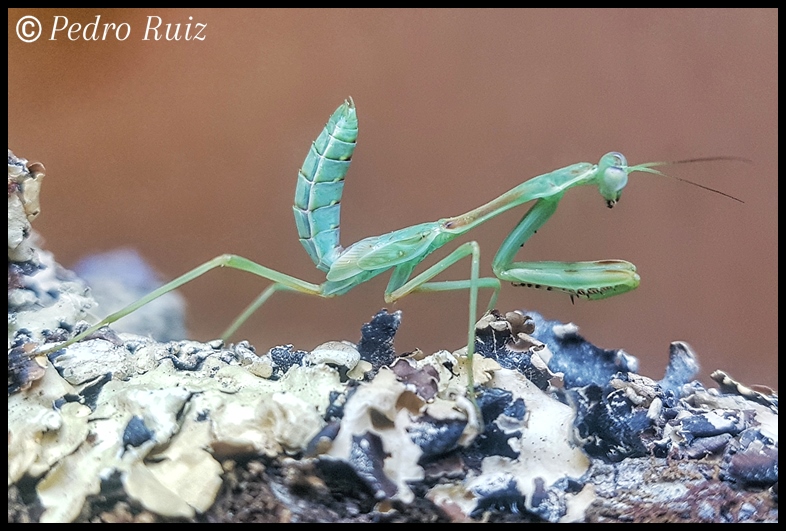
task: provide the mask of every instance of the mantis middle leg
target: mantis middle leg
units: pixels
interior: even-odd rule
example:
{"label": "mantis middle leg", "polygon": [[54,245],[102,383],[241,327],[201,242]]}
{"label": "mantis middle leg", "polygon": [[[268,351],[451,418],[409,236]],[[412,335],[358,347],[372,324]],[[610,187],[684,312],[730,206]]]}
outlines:
{"label": "mantis middle leg", "polygon": [[[489,311],[495,305],[501,286],[499,279],[487,277],[479,278],[480,247],[476,241],[464,243],[447,256],[415,277],[407,281],[417,262],[410,262],[397,266],[392,275],[385,293],[385,302],[393,302],[413,292],[429,292],[459,290],[468,289],[470,294],[469,303],[469,317],[467,341],[467,355],[470,369],[467,376],[468,380],[467,384],[471,400],[475,403],[474,394],[474,376],[472,368],[472,363],[475,347],[475,326],[477,319],[478,288],[489,288],[493,290],[488,307]],[[427,282],[466,256],[471,256],[471,269],[470,280],[454,281]]]}

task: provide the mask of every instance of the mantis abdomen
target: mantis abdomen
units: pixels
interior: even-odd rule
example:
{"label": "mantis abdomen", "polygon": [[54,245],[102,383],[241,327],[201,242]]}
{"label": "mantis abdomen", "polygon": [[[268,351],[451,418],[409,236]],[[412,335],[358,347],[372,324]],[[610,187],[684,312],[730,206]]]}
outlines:
{"label": "mantis abdomen", "polygon": [[331,116],[321,133],[313,143],[299,171],[293,209],[300,241],[318,269],[327,272],[342,250],[339,242],[340,222],[340,202],[346,173],[349,167],[357,139],[358,125],[354,103],[351,98],[341,105]]}

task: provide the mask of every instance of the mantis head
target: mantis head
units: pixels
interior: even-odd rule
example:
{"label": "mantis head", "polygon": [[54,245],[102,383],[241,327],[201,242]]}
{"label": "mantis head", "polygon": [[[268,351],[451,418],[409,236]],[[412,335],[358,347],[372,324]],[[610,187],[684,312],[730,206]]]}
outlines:
{"label": "mantis head", "polygon": [[599,180],[598,184],[600,193],[605,200],[608,207],[612,208],[619,200],[623,189],[626,185],[628,181],[628,174],[635,169],[629,168],[625,156],[618,152],[610,152],[603,156],[597,166],[597,171],[599,176]]}
{"label": "mantis head", "polygon": [[610,152],[603,156],[597,166],[599,191],[606,201],[608,207],[612,208],[620,198],[622,190],[627,185],[629,173],[642,172],[669,177],[714,192],[742,203],[742,200],[715,189],[679,177],[675,177],[664,173],[654,168],[657,166],[723,160],[732,160],[750,163],[750,160],[737,157],[713,157],[667,162],[652,162],[629,166],[624,155],[618,152]]}

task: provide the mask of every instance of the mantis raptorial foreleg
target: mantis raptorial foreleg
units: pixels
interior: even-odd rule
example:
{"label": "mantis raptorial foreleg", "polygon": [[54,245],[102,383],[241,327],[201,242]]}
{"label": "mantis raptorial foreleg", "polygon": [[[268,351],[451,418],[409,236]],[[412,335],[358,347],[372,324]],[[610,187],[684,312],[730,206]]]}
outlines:
{"label": "mantis raptorial foreleg", "polygon": [[633,264],[622,260],[609,260],[582,262],[559,262],[551,261],[529,262],[513,262],[513,258],[520,248],[551,216],[555,211],[562,194],[555,197],[538,200],[504,241],[493,260],[492,266],[495,276],[502,280],[521,286],[566,292],[572,297],[582,297],[590,299],[600,299],[627,292],[634,289],[639,285],[640,279]]}
{"label": "mantis raptorial foreleg", "polygon": [[[344,181],[357,140],[357,119],[354,104],[350,99],[335,111],[309,151],[298,176],[293,210],[300,241],[318,268],[326,273],[326,282],[314,284],[271,269],[236,255],[221,255],[170,282],[134,303],[111,315],[65,342],[44,349],[38,354],[45,354],[68,346],[127,315],[144,305],[217,267],[228,267],[248,272],[272,282],[232,324],[222,337],[227,339],[261,306],[277,291],[293,291],[323,297],[338,296],[388,270],[393,270],[385,294],[385,301],[393,302],[411,293],[462,290],[469,290],[467,353],[469,363],[468,394],[473,398],[472,360],[475,344],[478,292],[480,288],[492,290],[488,309],[495,305],[503,281],[525,286],[565,292],[572,297],[601,299],[636,289],[640,279],[633,264],[620,260],[585,262],[514,262],[513,258],[519,249],[553,214],[566,191],[576,186],[595,185],[609,208],[619,200],[630,173],[639,172],[664,175],[653,167],[667,163],[648,163],[630,166],[622,154],[614,152],[603,155],[598,164],[578,163],[529,179],[493,200],[463,215],[420,224],[362,240],[344,249],[339,243],[340,200]],[[462,244],[446,257],[411,279],[412,272],[428,255],[495,216],[529,201],[536,201],[503,242],[493,261],[494,278],[479,276],[480,245],[474,241]],[[471,258],[469,280],[431,281],[435,277],[465,257]]]}

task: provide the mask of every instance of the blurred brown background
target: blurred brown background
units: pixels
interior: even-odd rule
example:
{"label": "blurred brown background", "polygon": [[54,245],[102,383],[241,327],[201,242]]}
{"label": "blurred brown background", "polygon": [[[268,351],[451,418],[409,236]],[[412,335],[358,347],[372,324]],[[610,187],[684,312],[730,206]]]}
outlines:
{"label": "blurred brown background", "polygon": [[[498,307],[504,310],[525,308],[580,325],[582,334],[601,347],[624,348],[642,360],[642,373],[660,379],[672,340],[687,340],[699,354],[704,382],[717,367],[746,382],[777,386],[777,10],[518,10],[514,11],[350,10],[10,10],[8,25],[8,146],[19,156],[46,164],[41,215],[34,225],[61,263],[69,267],[86,254],[122,246],[135,246],[167,279],[227,251],[312,282],[324,281],[297,240],[291,209],[297,169],[330,113],[350,94],[358,106],[361,135],[343,198],[342,243],[466,211],[533,176],[580,161],[594,162],[610,149],[624,152],[631,163],[722,155],[748,156],[755,164],[721,162],[671,167],[667,171],[739,197],[745,205],[673,180],[635,174],[617,207],[609,211],[596,191],[588,188],[569,191],[554,217],[520,253],[520,260],[628,259],[638,265],[643,284],[635,292],[603,301],[570,303],[569,297],[504,285]],[[382,307],[386,274],[342,297],[327,300],[279,293],[239,332],[261,351],[284,342],[306,350],[330,339],[358,340],[360,326]],[[467,292],[411,296],[394,306],[405,311],[396,350],[459,348],[465,343]],[[218,271],[182,289],[189,302],[189,326],[196,339],[213,339],[267,283],[238,271]],[[69,41],[66,31],[49,40],[55,15],[83,25],[97,20],[128,24],[132,30],[126,41]],[[143,40],[148,15],[161,17],[163,23],[207,23],[204,41]],[[524,213],[524,209],[501,216],[472,233],[481,244],[484,273],[503,238]],[[36,43],[22,43],[16,35],[17,20],[29,14],[40,19],[45,33]],[[470,265],[465,261],[442,278],[466,278]],[[453,249],[430,256],[429,265]]]}

